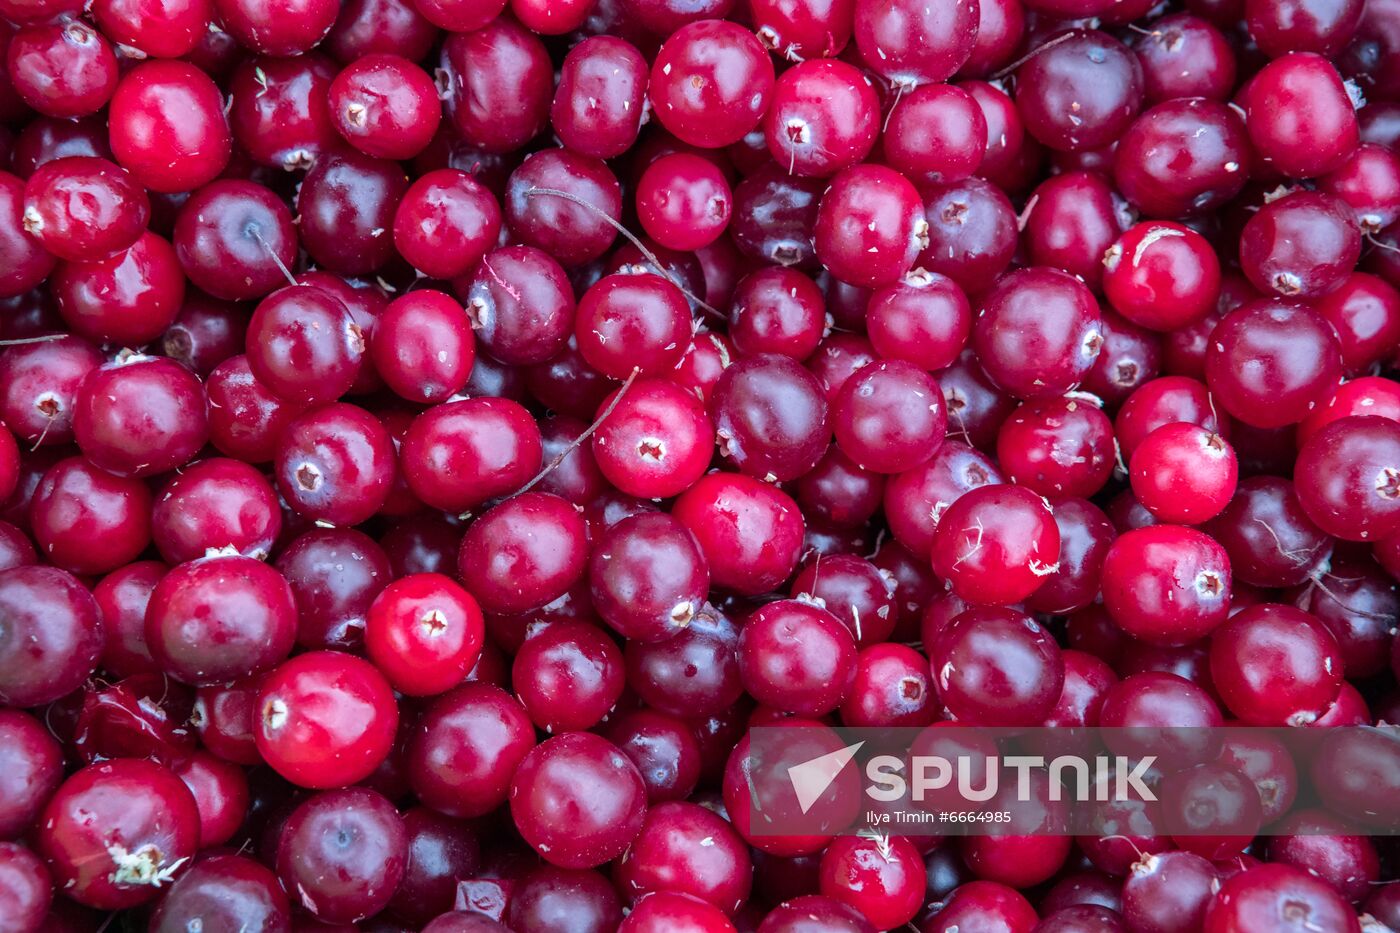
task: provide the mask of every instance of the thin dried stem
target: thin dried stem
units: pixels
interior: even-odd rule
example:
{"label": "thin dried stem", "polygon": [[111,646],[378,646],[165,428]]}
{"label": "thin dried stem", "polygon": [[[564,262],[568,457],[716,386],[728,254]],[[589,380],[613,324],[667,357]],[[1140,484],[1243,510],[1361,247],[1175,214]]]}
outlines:
{"label": "thin dried stem", "polygon": [[580,206],[593,213],[612,227],[636,247],[661,276],[667,279],[690,301],[697,307],[719,318],[726,318],[723,314],[691,292],[674,274],[667,270],[656,255],[635,235],[622,224],[605,211],[583,198],[560,189],[535,186],[524,190],[525,197],[551,196],[560,198]]}
{"label": "thin dried stem", "polygon": [[529,491],[562,463],[567,457],[581,446],[607,419],[620,403],[637,378],[640,370],[635,366],[612,399],[591,425],[558,454],[537,474],[513,495],[518,495]]}

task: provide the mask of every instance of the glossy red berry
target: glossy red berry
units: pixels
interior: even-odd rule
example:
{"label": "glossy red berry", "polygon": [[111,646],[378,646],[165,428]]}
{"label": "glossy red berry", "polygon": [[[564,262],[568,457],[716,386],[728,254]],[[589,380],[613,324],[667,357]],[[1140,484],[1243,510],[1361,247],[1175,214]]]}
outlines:
{"label": "glossy red berry", "polygon": [[1060,541],[1049,503],[1023,486],[991,485],[972,489],[953,502],[938,519],[932,550],[934,571],[948,581],[954,593],[970,602],[989,605],[1006,605],[1019,602],[1036,590],[1057,569]]}
{"label": "glossy red berry", "polygon": [[475,338],[467,316],[459,304],[443,292],[425,289],[409,293],[392,301],[376,319],[370,355],[377,373],[395,393],[412,402],[429,403],[445,401],[466,386],[475,358]]}
{"label": "glossy red berry", "polygon": [[588,549],[585,523],[577,507],[558,496],[530,491],[513,497],[491,509],[470,525],[459,556],[459,572],[469,591],[488,613],[517,613],[535,609],[561,596],[582,577],[586,569]]}
{"label": "glossy red berry", "polygon": [[706,148],[716,148],[737,142],[758,125],[772,98],[775,74],[771,60],[753,33],[734,23],[711,19],[690,23],[677,29],[662,45],[653,64],[648,94],[659,123],[684,142]]}
{"label": "glossy red berry", "polygon": [[751,596],[775,589],[796,567],[802,545],[804,522],[796,503],[782,491],[758,480],[736,474],[712,473],[703,477],[678,498],[671,513],[693,533],[709,566],[713,583]]}
{"label": "glossy red berry", "polygon": [[843,282],[866,287],[875,287],[895,282],[912,268],[919,253],[929,243],[928,222],[923,216],[917,191],[905,177],[892,169],[877,165],[868,164],[850,167],[837,175],[822,195],[815,227],[815,246],[818,257],[831,273]]}
{"label": "glossy red berry", "polygon": [[383,762],[392,747],[398,722],[398,711],[389,682],[371,664],[353,656],[331,651],[312,651],[282,663],[263,679],[254,710],[254,735],[259,753],[275,771],[299,786],[315,788],[336,787],[362,780]]}
{"label": "glossy red berry", "polygon": [[194,798],[184,783],[164,766],[140,759],[118,759],[89,766],[69,777],[49,801],[41,817],[43,829],[36,843],[56,881],[69,897],[85,905],[108,911],[133,907],[157,899],[163,887],[185,870],[198,850],[200,819]]}
{"label": "glossy red berry", "polygon": [[1118,312],[1135,324],[1157,331],[1174,331],[1199,319],[1215,308],[1220,289],[1220,266],[1211,246],[1199,233],[1179,224],[1163,222],[1149,222],[1136,225],[1123,234],[1105,254],[1103,281],[1105,294]]}
{"label": "glossy red berry", "polygon": [[1156,645],[1187,645],[1205,636],[1222,623],[1228,614],[1231,591],[1231,568],[1227,553],[1215,540],[1195,529],[1166,525],[1135,529],[1118,537],[1110,547],[1103,564],[1103,603],[1116,624],[1130,635]]}
{"label": "glossy red berry", "polygon": [[1194,424],[1176,422],[1156,429],[1137,446],[1128,465],[1133,492],[1141,503],[1162,522],[1196,525],[1214,517],[1227,506],[1234,494],[1238,473],[1238,465],[1233,448],[1222,438]]}
{"label": "glossy red berry", "polygon": [[1296,51],[1272,60],[1248,83],[1242,96],[1249,136],[1261,159],[1288,177],[1303,178],[1325,174],[1341,166],[1359,144],[1354,103],[1331,62],[1316,53]]}
{"label": "glossy red berry", "polygon": [[190,462],[209,436],[203,386],[195,376],[179,364],[165,358],[134,355],[103,366],[87,375],[74,408],[73,427],[78,446],[94,465],[122,476],[152,476]]}
{"label": "glossy red berry", "polygon": [[929,652],[933,678],[940,700],[956,720],[967,725],[990,726],[1038,725],[1045,720],[1058,701],[1065,676],[1064,660],[1052,637],[1028,616],[1014,609],[971,608],[957,616],[937,637]]}
{"label": "glossy red berry", "polygon": [[1400,519],[1393,506],[1399,495],[1392,477],[1398,476],[1394,463],[1400,438],[1400,425],[1390,419],[1373,416],[1351,416],[1334,421],[1309,438],[1299,453],[1294,475],[1298,499],[1304,511],[1323,531],[1346,540],[1374,541],[1390,537]]}
{"label": "glossy red berry", "polygon": [[1016,271],[1002,278],[983,300],[973,324],[972,346],[988,376],[1005,391],[1021,399],[1037,399],[1061,395],[1077,386],[1089,372],[1103,343],[1098,307],[1087,287],[1067,274],[1050,268],[1036,267]]}
{"label": "glossy red berry", "polygon": [[972,3],[956,3],[943,6],[927,6],[911,0],[883,3],[876,0],[855,0],[854,39],[863,59],[875,70],[897,86],[910,87],[943,81],[957,71],[972,53],[979,23],[979,10]]}
{"label": "glossy red berry", "polygon": [[368,609],[365,625],[366,650],[374,663],[398,691],[414,695],[437,695],[462,682],[479,657],[484,639],[484,622],[475,600],[450,579],[436,574],[415,574],[399,579],[380,592]]}
{"label": "glossy red berry", "polygon": [[230,158],[231,140],[220,94],[212,79],[192,66],[180,61],[155,60],[142,63],[123,76],[112,97],[109,113],[111,145],[117,161],[142,185],[157,192],[191,191],[216,178]]}
{"label": "glossy red berry", "polygon": [[641,831],[645,810],[645,789],[638,769],[616,746],[593,734],[578,732],[549,739],[532,750],[519,765],[510,786],[510,811],[523,838],[548,862],[563,868],[590,868],[618,857]]}

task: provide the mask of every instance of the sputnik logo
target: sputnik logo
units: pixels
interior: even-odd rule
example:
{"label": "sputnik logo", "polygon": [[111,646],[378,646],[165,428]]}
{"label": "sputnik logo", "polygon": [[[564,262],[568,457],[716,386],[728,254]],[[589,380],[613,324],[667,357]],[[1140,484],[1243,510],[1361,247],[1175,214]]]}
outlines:
{"label": "sputnik logo", "polygon": [[832,752],[789,767],[787,772],[794,789],[801,811],[805,815],[823,794],[865,743],[861,741]]}

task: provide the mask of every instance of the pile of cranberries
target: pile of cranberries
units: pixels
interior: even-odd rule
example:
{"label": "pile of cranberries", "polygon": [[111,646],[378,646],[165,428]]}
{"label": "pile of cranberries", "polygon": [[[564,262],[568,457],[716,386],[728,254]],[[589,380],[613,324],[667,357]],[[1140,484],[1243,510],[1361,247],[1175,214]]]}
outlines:
{"label": "pile of cranberries", "polygon": [[[0,933],[611,933],[1304,933],[1400,931],[1400,848],[1319,809],[1288,813],[1300,777],[1277,738],[1239,739],[1164,770],[1160,806],[1194,827],[1205,788],[1267,829],[1258,835],[1158,834],[1140,808],[1108,812],[1103,836],[773,836],[752,825],[746,729],[757,724],[880,726],[1332,726],[1400,722],[1400,0],[0,0]],[[1326,795],[1394,803],[1400,770],[1361,745],[1320,759],[1312,777]]]}

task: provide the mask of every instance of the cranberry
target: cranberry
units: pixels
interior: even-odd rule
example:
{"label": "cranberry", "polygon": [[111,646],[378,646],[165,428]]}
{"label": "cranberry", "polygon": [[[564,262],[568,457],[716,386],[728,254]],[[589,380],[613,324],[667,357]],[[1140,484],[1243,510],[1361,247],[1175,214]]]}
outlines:
{"label": "cranberry", "polygon": [[394,244],[401,255],[425,275],[436,278],[451,278],[469,273],[497,240],[501,224],[500,208],[493,196],[469,174],[456,169],[442,169],[423,176],[410,185],[396,209],[393,224]]}
{"label": "cranberry", "polygon": [[1264,204],[1245,225],[1240,239],[1240,259],[1242,268],[1251,283],[1263,293],[1291,297],[1314,298],[1335,290],[1354,268],[1360,253],[1360,233],[1348,207],[1339,198],[1319,192],[1296,192]]}
{"label": "cranberry", "polygon": [[543,363],[562,351],[572,330],[575,308],[574,299],[564,269],[546,253],[528,246],[512,246],[488,253],[471,276],[454,282],[454,290],[465,306],[475,337],[494,358],[510,365]]}
{"label": "cranberry", "polygon": [[883,474],[900,473],[926,462],[936,453],[945,433],[946,421],[940,390],[935,380],[912,364],[901,361],[883,361],[863,368],[846,381],[835,399],[833,426],[838,447],[864,469]]}
{"label": "cranberry", "polygon": [[1142,68],[1147,101],[1154,104],[1173,99],[1200,97],[1225,101],[1234,88],[1237,68],[1235,52],[1220,29],[1207,20],[1191,13],[1175,13],[1153,21],[1148,32],[1136,37],[1132,45]]}
{"label": "cranberry", "polygon": [[1108,516],[1091,503],[1079,498],[1063,498],[1053,504],[1052,509],[1061,540],[1057,571],[1044,582],[1026,601],[1035,610],[1065,614],[1090,604],[1098,594],[1103,560],[1117,532]]}
{"label": "cranberry", "polygon": [[282,527],[281,513],[273,488],[261,473],[246,464],[232,459],[212,458],[189,465],[168,483],[157,500],[151,517],[154,540],[161,556],[172,565],[206,556],[209,551],[231,547],[240,554],[261,559],[267,557]]}
{"label": "cranberry", "polygon": [[1112,473],[1115,455],[1112,424],[1097,406],[1082,398],[1068,397],[1023,404],[1003,422],[997,438],[998,459],[1012,480],[1039,494],[1049,496],[1088,496],[1100,491]]}
{"label": "cranberry", "polygon": [[381,591],[369,608],[365,629],[366,648],[371,658],[397,689],[411,695],[436,695],[459,683],[479,659],[484,636],[484,625],[479,607],[469,594],[447,578],[433,573],[406,576]]}
{"label": "cranberry", "polygon": [[294,809],[282,827],[276,853],[276,868],[284,887],[297,891],[302,905],[315,916],[329,922],[352,922],[376,913],[388,903],[403,876],[408,856],[407,834],[401,818],[391,802],[373,790],[358,787],[323,792],[309,798]]}
{"label": "cranberry", "polygon": [[580,933],[603,933],[614,930],[622,919],[622,907],[611,883],[599,873],[588,870],[568,870],[546,865],[530,871],[512,894],[506,916],[511,928],[537,929],[545,933],[563,933],[567,929]]}
{"label": "cranberry", "polygon": [[753,0],[750,11],[757,35],[766,48],[794,61],[833,56],[847,46],[851,37],[854,0],[807,0],[794,4],[771,0]]}
{"label": "cranberry", "polygon": [[185,62],[159,60],[143,62],[123,76],[112,96],[110,110],[111,145],[117,161],[142,185],[157,192],[173,192],[193,190],[211,181],[223,170],[230,157],[231,141],[220,94],[212,79]]}
{"label": "cranberry", "polygon": [[1004,482],[1004,478],[991,459],[964,444],[949,440],[944,443],[932,459],[923,465],[892,478],[886,487],[884,499],[886,516],[897,541],[922,558],[927,558],[931,552],[937,526],[944,512],[965,493],[975,488]]}
{"label": "cranberry", "polygon": [[103,158],[74,156],[48,162],[32,174],[24,186],[24,229],[38,240],[47,251],[62,259],[76,261],[101,259],[131,247],[149,222],[150,206],[146,193],[120,167]]}
{"label": "cranberry", "polygon": [[228,180],[215,182],[195,193],[185,204],[176,223],[174,244],[183,269],[196,285],[215,297],[241,300],[263,297],[283,281],[286,267],[296,261],[297,245],[290,211],[269,189],[251,182]]}
{"label": "cranberry", "polygon": [[248,364],[254,376],[280,397],[292,402],[305,403],[333,401],[348,390],[358,374],[365,350],[366,338],[344,303],[329,291],[310,285],[294,285],[274,291],[257,305],[248,328]]}
{"label": "cranberry", "polygon": [[282,663],[263,679],[256,701],[254,731],[258,751],[278,773],[302,787],[339,787],[366,778],[387,756],[394,740],[399,715],[390,686],[381,673],[366,661],[333,651],[312,651]]}
{"label": "cranberry", "polygon": [[89,25],[79,20],[21,27],[10,39],[8,57],[10,83],[25,103],[47,116],[58,118],[78,118],[95,113],[108,102],[117,83],[117,59],[108,41]]}
{"label": "cranberry", "polygon": [[31,707],[51,702],[77,689],[95,669],[102,650],[103,632],[97,605],[87,590],[70,573],[51,567],[23,566],[0,572],[0,606],[7,624],[0,636],[0,697],[8,706]]}
{"label": "cranberry", "polygon": [[617,747],[597,736],[580,732],[551,738],[529,752],[521,762],[511,782],[510,811],[522,836],[545,860],[562,868],[589,868],[611,860],[622,853],[642,829],[645,810],[645,789],[638,769]]}
{"label": "cranberry", "polygon": [[625,650],[625,661],[629,686],[651,707],[678,716],[712,716],[730,708],[743,693],[736,651],[738,631],[729,618],[711,606],[704,606],[685,628],[667,640],[653,643],[629,640]]}
{"label": "cranberry", "polygon": [[836,839],[823,855],[820,866],[820,884],[823,894],[857,909],[876,929],[893,929],[910,922],[917,914],[924,901],[925,878],[920,853],[909,840],[900,836],[891,836],[886,841],[857,836],[843,836]]}
{"label": "cranberry", "polygon": [[1263,604],[1241,610],[1216,632],[1211,642],[1210,657],[1212,679],[1230,711],[1247,723],[1259,725],[1297,725],[1311,723],[1326,712],[1336,698],[1342,679],[1342,664],[1336,640],[1313,616],[1288,606]]}
{"label": "cranberry", "polygon": [[832,274],[844,282],[871,288],[895,282],[912,268],[918,255],[929,243],[929,223],[923,216],[917,191],[905,177],[892,169],[867,163],[846,169],[836,176],[822,196],[815,226],[815,247],[817,255]]}
{"label": "cranberry", "polygon": [[179,681],[205,687],[268,671],[290,653],[296,635],[296,610],[291,589],[279,573],[259,561],[239,556],[215,556],[183,564],[164,576],[152,593],[146,619],[146,638],[153,657],[163,670]]}
{"label": "cranberry", "polygon": [[1220,289],[1220,265],[1208,242],[1198,233],[1179,224],[1159,222],[1137,224],[1119,238],[1104,256],[1104,290],[1115,309],[1136,324],[1158,331],[1172,331],[1196,321],[1215,308]]}
{"label": "cranberry", "polygon": [[751,616],[742,629],[737,648],[740,673],[747,691],[757,700],[775,708],[800,716],[820,716],[838,707],[849,694],[856,671],[856,644],[851,632],[831,612],[800,600],[784,600],[763,606]]}
{"label": "cranberry", "polygon": [[1271,924],[1281,929],[1292,927],[1300,929],[1315,925],[1327,929],[1354,931],[1360,930],[1355,914],[1342,898],[1322,880],[1303,870],[1285,864],[1263,864],[1243,871],[1225,880],[1206,910],[1202,929],[1211,933]]}
{"label": "cranberry", "polygon": [[966,295],[949,277],[916,269],[899,282],[876,291],[871,297],[866,313],[870,341],[881,357],[907,361],[927,370],[940,370],[952,364],[966,345],[971,331],[972,315]]}
{"label": "cranberry", "polygon": [[750,888],[751,870],[748,848],[728,822],[705,807],[684,801],[659,804],[648,811],[637,838],[618,861],[615,878],[624,895],[634,902],[659,891],[691,895],[732,915],[747,900]]}
{"label": "cranberry", "polygon": [[1351,416],[1334,421],[1309,438],[1300,451],[1295,472],[1296,490],[1304,511],[1323,531],[1346,540],[1378,540],[1389,537],[1394,531],[1391,508],[1394,467],[1391,449],[1400,437],[1396,421],[1376,416]]}
{"label": "cranberry", "polygon": [[712,441],[714,430],[702,404],[696,397],[668,380],[641,379],[603,404],[604,417],[590,445],[601,473],[620,490],[632,495],[657,498],[676,495],[693,485],[708,467],[713,454]]}
{"label": "cranberry", "polygon": [[438,91],[429,75],[412,62],[397,55],[376,53],[355,60],[338,74],[329,89],[329,104],[336,129],[356,149],[374,157],[399,160],[412,158],[428,146],[436,133],[441,116]]}
{"label": "cranberry", "polygon": [[1058,268],[1080,278],[1092,287],[1099,287],[1106,267],[1111,266],[1109,250],[1129,219],[1108,182],[1098,172],[1070,171],[1048,179],[1034,189],[1023,220],[1026,244],[1033,264]]}
{"label": "cranberry", "polygon": [[827,404],[816,377],[788,357],[768,354],[739,361],[729,366],[716,384],[711,401],[721,453],[733,460],[743,473],[775,481],[791,480],[811,469],[824,453],[831,439]]}
{"label": "cranberry", "polygon": [[482,815],[496,808],[507,799],[512,773],[536,742],[533,727],[521,704],[498,687],[485,684],[464,684],[438,698],[425,712],[410,735],[407,748],[408,778],[415,792],[424,803],[450,816],[467,817]]}
{"label": "cranberry", "polygon": [[302,408],[301,404],[283,401],[255,378],[245,356],[238,355],[217,366],[207,379],[206,390],[209,402],[209,423],[210,441],[222,454],[251,463],[267,463],[274,459],[278,440],[283,428],[295,418]]}
{"label": "cranberry", "polygon": [[1277,299],[1252,301],[1228,315],[1213,331],[1206,359],[1206,378],[1213,395],[1230,414],[1253,427],[1270,428],[1295,423],[1320,404],[1341,378],[1341,355],[1336,333],[1328,323],[1304,305]]}
{"label": "cranberry", "polygon": [[994,726],[1033,725],[1043,722],[1059,698],[1065,675],[1064,660],[1049,634],[1027,616],[1012,609],[972,608],[957,616],[929,649],[939,698],[956,720],[972,725]]}
{"label": "cranberry", "polygon": [[1249,177],[1250,143],[1243,118],[1226,104],[1202,98],[1187,98],[1164,102],[1146,111],[1130,126],[1114,151],[1113,173],[1117,186],[1128,202],[1148,216],[1174,218],[1219,208],[1239,194]]}
{"label": "cranberry", "polygon": [[1103,564],[1103,601],[1115,623],[1132,636],[1155,644],[1182,645],[1198,640],[1226,621],[1231,593],[1231,569],[1226,550],[1208,536],[1194,529],[1172,526],[1153,526],[1130,531],[1117,538],[1109,549]]}
{"label": "cranberry", "polygon": [[668,249],[684,251],[696,250],[710,244],[723,233],[730,219],[732,196],[728,183],[720,169],[709,159],[687,153],[675,153],[656,160],[643,173],[638,182],[636,201],[639,220],[649,236]]}
{"label": "cranberry", "polygon": [[41,808],[59,786],[63,778],[63,754],[58,743],[39,721],[18,710],[0,711],[0,735],[4,740],[0,753],[0,762],[5,766],[0,772],[0,787],[4,792],[0,806],[0,837],[8,839],[20,836],[34,824]]}
{"label": "cranberry", "polygon": [[954,74],[971,55],[978,29],[979,13],[976,5],[959,3],[941,7],[923,6],[910,0],[882,3],[871,0],[855,0],[854,37],[862,58],[884,77],[897,86],[911,88],[921,84],[936,84]]}
{"label": "cranberry", "polygon": [[911,648],[896,644],[875,644],[861,651],[857,661],[857,668],[850,694],[840,709],[842,724],[856,727],[925,726],[931,723],[935,715],[935,694],[927,663],[923,656]]}
{"label": "cranberry", "polygon": [[89,766],[69,777],[49,801],[41,817],[43,829],[36,837],[37,848],[47,861],[55,881],[70,898],[86,905],[109,911],[135,906],[155,899],[163,885],[173,881],[195,855],[198,845],[200,820],[193,795],[178,777],[157,763],[136,759],[118,759]]}
{"label": "cranberry", "polygon": [[578,302],[574,331],[579,351],[587,363],[605,375],[617,379],[624,379],[635,370],[641,375],[657,376],[668,373],[681,361],[691,336],[690,310],[680,289],[661,275],[641,272],[635,274],[618,273],[604,277],[586,291]]}
{"label": "cranberry", "polygon": [[1194,424],[1179,422],[1158,427],[1139,444],[1132,455],[1129,470],[1133,491],[1141,503],[1160,521],[1188,524],[1198,524],[1219,514],[1227,505],[1235,492],[1237,467],[1233,449],[1224,439]]}
{"label": "cranberry", "polygon": [[508,226],[513,235],[528,245],[542,249],[566,267],[579,266],[600,258],[612,244],[617,235],[616,226],[622,210],[621,190],[617,179],[607,165],[600,160],[563,149],[545,149],[530,155],[511,176],[504,201]]}
{"label": "cranberry", "polygon": [[1025,487],[1010,485],[987,485],[970,490],[949,505],[938,520],[932,547],[934,570],[948,581],[954,593],[971,602],[990,605],[1003,605],[1019,602],[1037,589],[1045,578],[1056,571],[1060,544],[1058,530],[1047,502]]}
{"label": "cranberry", "polygon": [[416,418],[402,442],[400,455],[405,477],[415,495],[432,507],[461,513],[522,486],[539,468],[542,452],[539,430],[523,407],[509,400],[484,398],[453,401],[433,408]]}
{"label": "cranberry", "polygon": [[541,40],[508,17],[498,17],[473,32],[453,32],[443,43],[439,64],[449,91],[444,101],[446,115],[464,139],[489,153],[513,151],[529,141],[546,125],[549,116],[553,71],[546,48]]}
{"label": "cranberry", "polygon": [[1268,587],[1298,585],[1309,579],[1329,559],[1332,541],[1311,520],[1303,510],[1292,483],[1281,478],[1260,476],[1242,480],[1229,504],[1207,527],[1208,532],[1227,550],[1236,579],[1252,585]]}
{"label": "cranberry", "polygon": [[307,411],[285,427],[278,444],[275,469],[278,488],[294,511],[314,521],[343,526],[358,524],[380,510],[390,492],[395,473],[394,446],[381,421],[359,407],[343,403],[334,403]]}
{"label": "cranberry", "polygon": [[733,23],[709,18],[679,27],[663,44],[654,61],[648,93],[660,124],[687,144],[714,149],[737,142],[758,125],[773,96],[774,70],[769,57],[753,33]]}
{"label": "cranberry", "polygon": [[1265,163],[1288,177],[1299,178],[1323,175],[1341,166],[1359,145],[1355,108],[1345,86],[1330,61],[1312,52],[1290,51],[1265,65],[1247,84],[1242,94],[1250,140]]}
{"label": "cranberry", "polygon": [[333,272],[347,275],[368,273],[385,265],[394,255],[394,240],[384,234],[392,227],[395,211],[408,186],[401,167],[352,152],[318,158],[303,180],[297,198],[298,226],[303,247],[318,264]]}
{"label": "cranberry", "polygon": [[221,925],[235,927],[240,924],[261,924],[269,928],[290,923],[291,909],[287,896],[273,873],[253,859],[231,853],[216,853],[202,858],[178,879],[161,901],[151,919],[151,929],[163,933],[187,928],[192,922],[214,929]]}
{"label": "cranberry", "polygon": [[1016,103],[1029,132],[1042,143],[1055,149],[1072,151],[1096,148],[1118,139],[1135,116],[1143,100],[1143,70],[1134,53],[1106,34],[1093,30],[1078,30],[1050,38],[1016,73]]}
{"label": "cranberry", "polygon": [[560,621],[528,635],[516,655],[512,670],[512,681],[516,694],[536,724],[550,734],[587,729],[598,724],[619,699],[623,688],[623,662],[621,652],[602,629],[581,622]]}
{"label": "cranberry", "polygon": [[865,524],[880,507],[883,496],[884,478],[858,466],[837,447],[833,445],[812,470],[797,481],[797,497],[804,513],[827,526],[836,527],[858,527]]}
{"label": "cranberry", "polygon": [[461,306],[440,291],[421,290],[403,296],[390,303],[376,320],[370,350],[376,371],[389,387],[403,398],[420,403],[442,402],[466,386],[475,355],[475,339]]}
{"label": "cranberry", "polygon": [[879,99],[868,77],[855,67],[838,60],[820,59],[801,63],[787,70],[777,81],[763,124],[766,145],[774,160],[791,174],[828,177],[861,161],[871,150],[879,133]]}
{"label": "cranberry", "polygon": [[1206,858],[1187,851],[1171,851],[1145,855],[1133,864],[1123,885],[1122,905],[1124,916],[1136,929],[1158,933],[1198,927],[1212,898],[1213,889],[1218,883],[1218,870]]}
{"label": "cranberry", "polygon": [[972,331],[972,345],[989,376],[1005,390],[1022,399],[1036,399],[1060,395],[1078,385],[1092,366],[1102,344],[1098,310],[1088,290],[1071,276],[1055,270],[1038,267],[1020,270],[1001,279],[983,301]]}
{"label": "cranberry", "polygon": [[498,613],[522,612],[540,607],[565,593],[585,573],[587,558],[586,525],[576,506],[552,494],[530,492],[518,495],[491,509],[469,527],[459,557],[459,574],[486,611]]}
{"label": "cranberry", "polygon": [[136,559],[151,541],[151,495],[144,483],[137,479],[117,477],[96,468],[79,456],[60,461],[47,471],[35,490],[30,507],[31,530],[46,560],[73,573],[96,574],[109,572]]}
{"label": "cranberry", "polygon": [[551,121],[560,140],[571,150],[595,158],[612,158],[623,154],[635,142],[643,120],[648,68],[646,60],[638,49],[626,40],[612,36],[591,36],[570,49],[563,62],[551,110]]}
{"label": "cranberry", "polygon": [[780,490],[758,480],[735,474],[712,473],[701,478],[678,498],[671,513],[695,536],[710,568],[713,583],[746,595],[755,595],[773,590],[794,571],[800,552],[805,523],[795,502]]}
{"label": "cranberry", "polygon": [[731,235],[740,252],[753,259],[788,266],[812,263],[815,258],[812,236],[824,187],[818,179],[790,175],[775,163],[769,163],[746,178],[734,190],[735,199],[731,218]]}
{"label": "cranberry", "polygon": [[226,29],[245,47],[265,55],[289,56],[307,52],[325,38],[335,21],[339,6],[326,0],[302,0],[275,8],[247,0],[215,0],[215,6]]}
{"label": "cranberry", "polygon": [[955,888],[949,896],[934,905],[935,913],[920,926],[932,930],[942,926],[945,930],[950,926],[959,926],[980,922],[985,919],[998,924],[1009,933],[1033,930],[1039,918],[1030,903],[1015,889],[996,882],[976,880],[964,883]]}
{"label": "cranberry", "polygon": [[660,890],[640,900],[618,928],[619,933],[665,933],[669,931],[683,931],[687,933],[728,933],[736,928],[719,909],[690,895]]}

